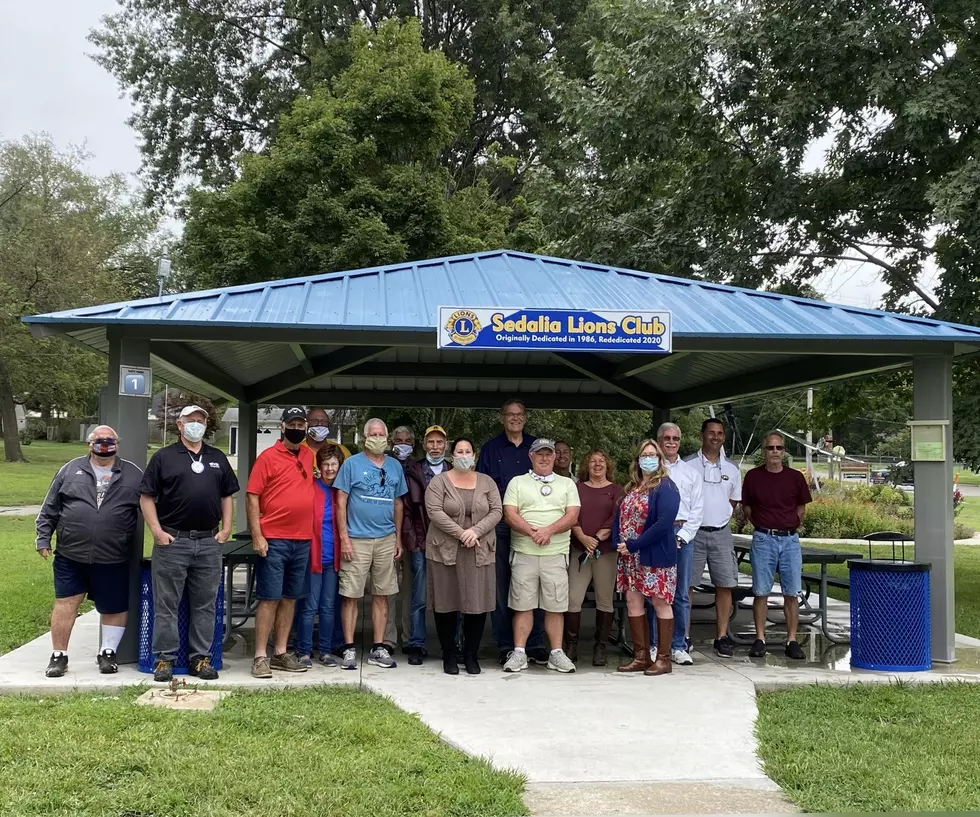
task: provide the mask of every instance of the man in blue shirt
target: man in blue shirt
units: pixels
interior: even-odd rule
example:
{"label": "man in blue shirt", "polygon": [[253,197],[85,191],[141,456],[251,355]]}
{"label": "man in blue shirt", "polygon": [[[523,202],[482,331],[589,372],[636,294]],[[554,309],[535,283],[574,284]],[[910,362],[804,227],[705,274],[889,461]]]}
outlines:
{"label": "man in blue shirt", "polygon": [[[503,432],[487,441],[481,448],[476,471],[490,476],[497,485],[501,498],[505,496],[508,485],[513,478],[531,471],[530,448],[536,437],[524,432],[527,419],[526,409],[522,401],[513,399],[506,401],[499,414]],[[502,520],[496,527],[496,608],[491,615],[492,628],[498,651],[498,662],[503,665],[514,648],[511,610],[508,605],[511,572],[510,568],[511,528]],[[550,653],[544,644],[543,611],[537,608],[534,612],[533,627],[527,643],[527,655],[530,661],[546,664]]]}
{"label": "man in blue shirt", "polygon": [[341,667],[345,669],[356,669],[356,654],[353,642],[358,602],[363,596],[369,576],[372,583],[372,608],[373,646],[367,662],[388,669],[396,665],[383,639],[388,617],[388,597],[399,592],[394,562],[400,558],[402,547],[403,497],[408,491],[401,463],[385,454],[388,447],[388,429],[383,421],[373,417],[364,426],[364,453],[359,453],[344,461],[333,487],[338,490],[337,519],[341,550],[339,592],[343,599],[341,612],[345,643]]}

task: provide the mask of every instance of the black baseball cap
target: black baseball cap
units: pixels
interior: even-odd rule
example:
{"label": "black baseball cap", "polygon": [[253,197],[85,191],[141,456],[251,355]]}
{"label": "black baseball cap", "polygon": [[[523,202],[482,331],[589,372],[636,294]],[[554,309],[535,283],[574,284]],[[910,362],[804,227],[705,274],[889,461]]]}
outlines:
{"label": "black baseball cap", "polygon": [[281,422],[285,423],[294,420],[299,419],[306,420],[307,412],[302,406],[291,406],[284,409],[281,418]]}

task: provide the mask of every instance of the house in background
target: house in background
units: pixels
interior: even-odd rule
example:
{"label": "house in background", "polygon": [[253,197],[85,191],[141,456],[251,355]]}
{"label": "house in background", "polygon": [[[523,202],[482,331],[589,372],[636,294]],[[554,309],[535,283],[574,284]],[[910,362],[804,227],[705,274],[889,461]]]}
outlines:
{"label": "house in background", "polygon": [[[256,455],[270,447],[279,439],[280,431],[282,408],[277,406],[267,406],[258,408],[257,441]],[[216,436],[228,438],[228,456],[237,458],[239,438],[239,408],[231,405],[224,413]]]}

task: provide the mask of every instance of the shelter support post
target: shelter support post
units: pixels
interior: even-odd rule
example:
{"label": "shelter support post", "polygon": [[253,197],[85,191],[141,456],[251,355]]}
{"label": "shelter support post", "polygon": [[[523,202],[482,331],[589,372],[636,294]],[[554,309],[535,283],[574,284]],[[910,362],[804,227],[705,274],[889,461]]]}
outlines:
{"label": "shelter support post", "polygon": [[245,532],[248,528],[246,506],[246,487],[251,469],[254,464],[257,454],[258,403],[239,402],[238,454],[237,459],[237,473],[240,489],[235,501],[235,509],[234,530],[238,532]]}
{"label": "shelter support post", "polygon": [[[119,456],[134,463],[143,470],[147,465],[149,398],[120,395],[120,366],[148,367],[150,363],[149,340],[142,338],[130,338],[112,331],[108,335],[109,345],[109,366],[105,405],[107,423],[114,428],[119,436]],[[144,529],[142,516],[138,514],[138,522],[131,551],[129,577],[129,616],[125,633],[117,653],[118,663],[135,663],[138,659],[138,645],[140,597],[140,561],[143,555]]]}
{"label": "shelter support post", "polygon": [[944,461],[914,462],[914,511],[916,559],[931,564],[930,592],[932,661],[947,663],[955,661],[954,567],[952,477],[952,355],[936,355],[932,356],[916,356],[913,361],[914,389],[914,420],[947,421]]}
{"label": "shelter support post", "polygon": [[658,429],[662,424],[670,421],[670,410],[663,408],[654,408],[651,412],[651,423],[650,438],[656,438]]}

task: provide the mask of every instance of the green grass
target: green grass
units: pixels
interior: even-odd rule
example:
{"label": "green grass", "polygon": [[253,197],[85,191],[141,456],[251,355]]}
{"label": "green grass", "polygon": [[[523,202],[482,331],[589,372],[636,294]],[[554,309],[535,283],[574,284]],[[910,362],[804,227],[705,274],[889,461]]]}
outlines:
{"label": "green grass", "polygon": [[965,470],[955,470],[954,473],[958,475],[959,480],[959,484],[975,486],[980,485],[980,474]]}
{"label": "green grass", "polygon": [[965,497],[961,506],[955,518],[958,523],[964,524],[976,530],[980,530],[980,497]]}
{"label": "green grass", "polygon": [[45,441],[35,441],[31,445],[22,447],[23,452],[28,461],[16,463],[0,462],[0,507],[7,506],[41,504],[55,474],[66,462],[87,452],[87,446],[82,443],[61,443]]}
{"label": "green grass", "polygon": [[980,709],[980,685],[872,685],[804,687],[758,695],[759,715],[756,728],[765,771],[804,812],[966,811],[976,809],[980,799],[980,721],[971,715]]}
{"label": "green grass", "polygon": [[35,815],[69,814],[158,815],[197,817],[332,815],[363,817],[407,815],[490,817],[527,814],[521,798],[523,778],[516,774],[496,772],[486,761],[473,759],[443,743],[415,717],[382,698],[352,689],[322,687],[303,690],[232,694],[211,713],[170,711],[131,704],[141,690],[126,690],[117,698],[77,694],[50,698],[0,697],[0,814]]}

